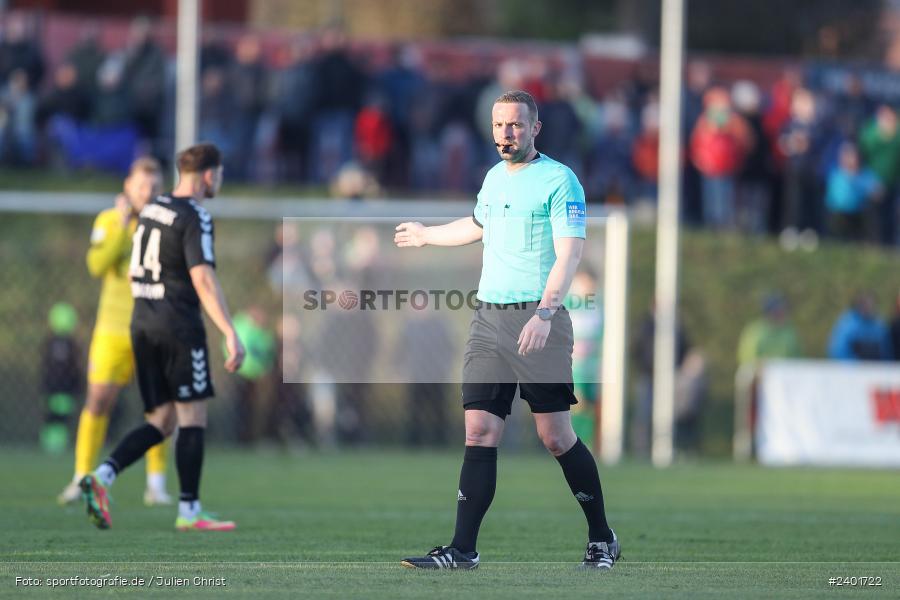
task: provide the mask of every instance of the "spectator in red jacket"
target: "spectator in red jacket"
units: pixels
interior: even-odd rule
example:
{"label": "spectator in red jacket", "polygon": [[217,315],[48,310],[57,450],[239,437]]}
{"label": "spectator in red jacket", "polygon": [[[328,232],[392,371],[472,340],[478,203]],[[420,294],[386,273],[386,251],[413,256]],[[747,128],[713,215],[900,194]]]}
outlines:
{"label": "spectator in red jacket", "polygon": [[380,99],[376,98],[372,101],[368,102],[356,116],[354,127],[354,137],[357,156],[364,167],[374,173],[379,182],[384,182],[386,163],[393,144],[393,129],[384,104]]}
{"label": "spectator in red jacket", "polygon": [[735,176],[739,171],[752,141],[752,136],[746,122],[732,107],[730,95],[727,89],[717,86],[707,91],[704,97],[704,111],[697,121],[690,139],[690,159],[701,174],[701,188],[704,223],[714,228],[731,228],[734,224]]}

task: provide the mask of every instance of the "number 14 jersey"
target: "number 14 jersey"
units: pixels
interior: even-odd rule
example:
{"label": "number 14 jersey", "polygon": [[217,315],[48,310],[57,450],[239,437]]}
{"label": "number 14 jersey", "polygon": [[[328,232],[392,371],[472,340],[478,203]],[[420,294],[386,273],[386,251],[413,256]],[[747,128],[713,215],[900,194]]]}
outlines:
{"label": "number 14 jersey", "polygon": [[135,300],[131,329],[158,331],[204,330],[199,299],[193,286],[189,271],[195,266],[205,264],[215,267],[213,222],[209,212],[192,198],[161,195],[146,205],[141,212],[133,238],[131,258],[129,268],[132,295]]}

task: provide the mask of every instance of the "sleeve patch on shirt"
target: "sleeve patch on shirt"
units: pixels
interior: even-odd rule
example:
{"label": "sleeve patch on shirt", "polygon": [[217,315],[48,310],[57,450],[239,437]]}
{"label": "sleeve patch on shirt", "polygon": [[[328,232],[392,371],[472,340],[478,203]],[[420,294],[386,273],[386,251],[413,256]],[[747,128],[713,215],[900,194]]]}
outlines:
{"label": "sleeve patch on shirt", "polygon": [[566,201],[566,225],[570,227],[584,227],[586,220],[586,208],[584,202],[578,202]]}
{"label": "sleeve patch on shirt", "polygon": [[204,260],[211,263],[215,262],[213,250],[213,243],[212,236],[208,233],[203,233],[201,236],[201,244]]}

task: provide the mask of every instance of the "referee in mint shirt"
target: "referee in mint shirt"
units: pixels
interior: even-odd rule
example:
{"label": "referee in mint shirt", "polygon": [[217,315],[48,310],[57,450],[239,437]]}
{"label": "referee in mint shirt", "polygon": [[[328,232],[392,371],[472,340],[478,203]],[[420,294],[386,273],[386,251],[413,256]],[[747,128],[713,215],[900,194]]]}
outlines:
{"label": "referee in mint shirt", "polygon": [[413,221],[396,227],[395,242],[399,247],[457,246],[484,241],[483,264],[477,297],[479,302],[474,314],[464,357],[462,399],[465,411],[466,447],[459,483],[455,534],[449,545],[437,546],[424,556],[402,559],[403,567],[475,569],[479,563],[476,541],[481,522],[494,496],[497,472],[497,451],[517,388],[533,413],[538,435],[549,452],[557,459],[572,492],[584,512],[588,525],[588,543],[581,566],[609,570],[620,556],[619,544],[606,519],[600,480],[594,458],[573,431],[569,409],[575,402],[572,374],[573,331],[570,316],[562,305],[581,256],[585,235],[586,208],[583,188],[570,168],[535,150],[535,139],[542,128],[533,96],[521,90],[502,94],[492,106],[493,136],[501,161],[486,174],[473,215],[441,226],[426,227]]}

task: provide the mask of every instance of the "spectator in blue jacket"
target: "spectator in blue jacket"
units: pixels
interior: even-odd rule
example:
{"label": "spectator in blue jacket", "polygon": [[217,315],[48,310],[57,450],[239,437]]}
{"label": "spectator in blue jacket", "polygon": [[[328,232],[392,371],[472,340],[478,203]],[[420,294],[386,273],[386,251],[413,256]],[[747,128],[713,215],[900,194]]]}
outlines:
{"label": "spectator in blue jacket", "polygon": [[827,180],[825,201],[828,214],[828,224],[830,233],[839,239],[859,241],[863,238],[865,227],[865,215],[870,202],[880,200],[883,190],[881,182],[876,174],[868,168],[861,168],[857,146],[851,142],[845,142],[840,149],[839,162],[830,172]]}
{"label": "spectator in blue jacket", "polygon": [[890,360],[892,355],[889,331],[886,325],[875,313],[875,301],[871,292],[860,292],[855,298],[850,308],[841,315],[833,327],[829,343],[828,352],[830,358],[844,360]]}

